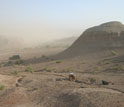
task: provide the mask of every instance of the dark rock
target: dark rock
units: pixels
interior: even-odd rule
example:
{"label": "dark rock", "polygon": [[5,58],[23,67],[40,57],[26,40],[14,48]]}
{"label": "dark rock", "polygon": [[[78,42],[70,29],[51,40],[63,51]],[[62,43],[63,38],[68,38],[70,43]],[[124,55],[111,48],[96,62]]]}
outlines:
{"label": "dark rock", "polygon": [[109,85],[109,82],[102,80],[102,85]]}

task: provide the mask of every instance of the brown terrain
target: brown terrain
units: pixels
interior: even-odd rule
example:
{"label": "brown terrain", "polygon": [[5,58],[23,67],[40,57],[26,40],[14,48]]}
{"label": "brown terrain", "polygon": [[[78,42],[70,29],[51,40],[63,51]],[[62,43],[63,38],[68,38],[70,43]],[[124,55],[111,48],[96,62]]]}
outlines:
{"label": "brown terrain", "polygon": [[[124,107],[124,38],[124,25],[119,22],[110,22],[86,30],[68,49],[62,48],[47,48],[45,49],[41,48],[17,50],[16,52],[10,52],[6,53],[6,51],[0,54],[0,63],[1,61],[0,68],[0,107]],[[9,57],[18,53],[21,57],[22,63],[19,58],[18,60],[9,60]],[[73,72],[76,76],[76,81],[69,81],[68,77],[70,72]]]}

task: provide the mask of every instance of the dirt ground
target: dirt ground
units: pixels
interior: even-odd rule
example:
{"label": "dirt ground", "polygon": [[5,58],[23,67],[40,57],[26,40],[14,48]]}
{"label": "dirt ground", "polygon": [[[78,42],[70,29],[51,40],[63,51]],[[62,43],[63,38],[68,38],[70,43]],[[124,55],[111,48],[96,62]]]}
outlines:
{"label": "dirt ground", "polygon": [[[0,69],[0,107],[124,107],[124,62],[123,58],[124,58],[122,55],[110,55],[105,57],[97,58],[90,58],[76,57],[71,59],[55,60],[44,62],[22,65],[24,64],[9,66],[1,66]],[[39,57],[43,55],[44,54],[39,54],[39,50],[35,51],[30,51],[30,57],[27,55],[27,51],[24,51],[25,54],[20,54],[23,55],[23,59],[27,59],[32,57]],[[69,76],[69,72],[74,72],[76,76],[76,81],[69,81],[68,76]],[[9,56],[10,55],[4,53],[0,55],[6,57],[1,57],[0,61],[3,62],[3,61],[7,61]],[[46,51],[45,55],[48,53],[56,53],[62,50],[63,49],[59,49],[59,50]],[[30,68],[28,72],[26,70],[30,65]]]}

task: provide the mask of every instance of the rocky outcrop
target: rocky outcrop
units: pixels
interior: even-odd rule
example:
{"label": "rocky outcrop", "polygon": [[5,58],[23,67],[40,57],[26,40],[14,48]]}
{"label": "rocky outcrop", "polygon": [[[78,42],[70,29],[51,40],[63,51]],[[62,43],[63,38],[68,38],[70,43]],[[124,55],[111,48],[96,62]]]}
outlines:
{"label": "rocky outcrop", "polygon": [[113,49],[118,48],[123,48],[124,46],[124,25],[122,23],[114,21],[115,22],[110,22],[102,24],[98,26],[93,27],[86,30],[72,45],[67,49],[63,52],[59,54],[59,56],[63,56],[64,57],[68,56],[68,57],[70,56],[83,55],[96,52],[95,53],[100,51]]}

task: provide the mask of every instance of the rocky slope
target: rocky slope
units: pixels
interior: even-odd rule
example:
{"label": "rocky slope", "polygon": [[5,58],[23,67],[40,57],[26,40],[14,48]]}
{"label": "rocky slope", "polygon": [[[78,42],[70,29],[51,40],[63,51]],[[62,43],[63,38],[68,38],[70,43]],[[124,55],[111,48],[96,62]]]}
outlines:
{"label": "rocky slope", "polygon": [[63,57],[70,57],[80,55],[85,55],[91,53],[95,53],[100,52],[106,50],[110,50],[114,49],[123,48],[124,46],[124,26],[123,24],[119,22],[113,21],[114,22],[110,22],[102,24],[98,26],[93,27],[86,30],[72,45],[67,49],[63,52],[59,54],[58,55],[58,56]]}

